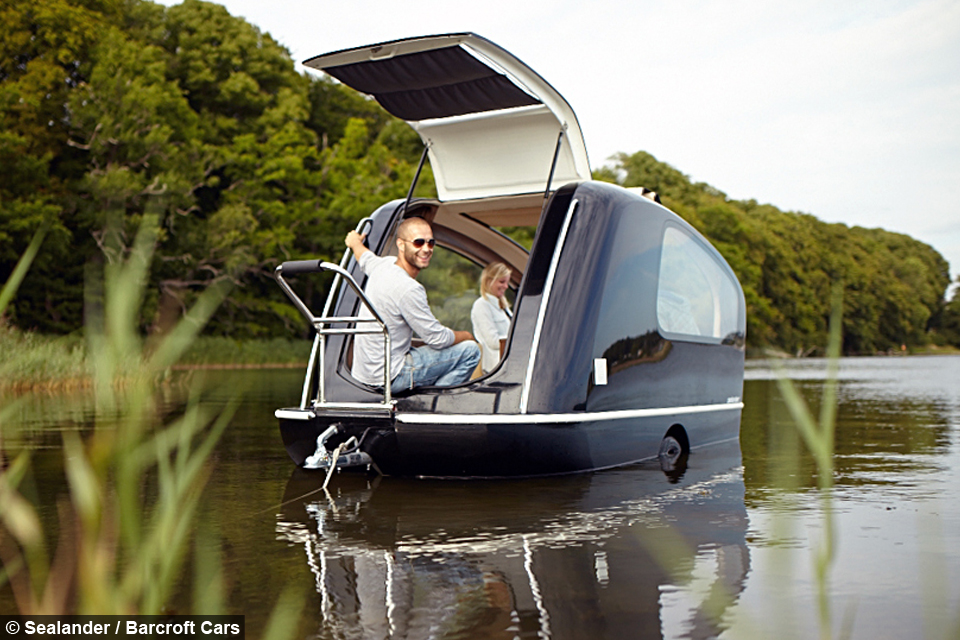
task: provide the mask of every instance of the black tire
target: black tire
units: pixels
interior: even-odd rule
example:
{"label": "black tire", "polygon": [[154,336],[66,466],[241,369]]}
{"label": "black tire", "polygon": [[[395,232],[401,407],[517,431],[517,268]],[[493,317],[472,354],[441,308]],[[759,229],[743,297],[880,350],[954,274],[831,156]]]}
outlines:
{"label": "black tire", "polygon": [[674,464],[680,458],[684,451],[683,447],[679,441],[671,435],[666,435],[661,442],[658,456],[661,461],[668,461]]}
{"label": "black tire", "polygon": [[680,480],[684,474],[687,466],[688,452],[680,440],[672,435],[666,435],[661,442],[658,456],[661,469],[672,483]]}

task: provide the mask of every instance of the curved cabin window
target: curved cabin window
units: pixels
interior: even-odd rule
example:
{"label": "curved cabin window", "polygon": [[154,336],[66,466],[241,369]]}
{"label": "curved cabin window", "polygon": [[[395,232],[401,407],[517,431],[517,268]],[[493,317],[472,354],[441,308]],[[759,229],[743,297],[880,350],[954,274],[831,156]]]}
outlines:
{"label": "curved cabin window", "polygon": [[465,330],[472,331],[470,315],[472,306],[479,295],[479,279],[482,267],[463,256],[439,245],[435,247],[430,266],[420,272],[418,279],[426,290],[429,304],[435,316],[442,324],[456,330]]}
{"label": "curved cabin window", "polygon": [[693,236],[674,226],[667,226],[664,235],[659,274],[657,301],[657,320],[662,333],[682,339],[723,340],[738,333],[738,316],[739,300],[736,283],[717,261]]}

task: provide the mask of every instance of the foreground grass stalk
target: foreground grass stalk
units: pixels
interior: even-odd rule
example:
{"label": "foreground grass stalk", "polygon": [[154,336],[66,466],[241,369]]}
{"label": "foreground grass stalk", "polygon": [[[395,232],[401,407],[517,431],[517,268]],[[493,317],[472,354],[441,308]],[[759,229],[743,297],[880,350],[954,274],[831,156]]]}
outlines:
{"label": "foreground grass stalk", "polygon": [[[211,474],[210,456],[238,406],[235,401],[216,414],[202,406],[197,384],[181,417],[165,425],[156,400],[156,385],[187,351],[228,292],[225,283],[211,285],[172,330],[146,347],[137,329],[151,258],[157,235],[157,217],[145,215],[129,256],[121,245],[115,228],[105,234],[104,252],[109,261],[101,272],[88,268],[85,328],[96,410],[94,431],[84,436],[70,431],[63,433],[63,455],[69,495],[58,507],[60,534],[52,562],[48,556],[43,527],[34,506],[19,491],[30,471],[30,455],[24,452],[0,472],[0,586],[9,584],[21,614],[27,615],[188,613],[168,609],[190,550],[194,559],[194,613],[225,614],[223,574],[217,537],[206,529],[196,530],[201,496]],[[297,631],[303,599],[290,590],[281,594],[263,638],[290,640]],[[0,293],[0,317],[14,295],[43,240],[42,230],[36,236]],[[4,459],[2,432],[7,413],[0,406],[0,460]],[[146,498],[155,486],[156,499]]]}
{"label": "foreground grass stalk", "polygon": [[[235,404],[216,416],[201,408],[197,394],[181,418],[165,426],[155,401],[156,380],[182,354],[224,297],[223,287],[208,288],[184,319],[147,354],[137,328],[156,232],[156,219],[146,216],[128,257],[117,244],[104,247],[110,260],[99,277],[93,269],[88,274],[87,335],[96,404],[95,428],[87,435],[67,431],[63,435],[64,468],[70,497],[60,505],[60,539],[52,563],[47,554],[43,531],[35,509],[18,490],[29,469],[28,454],[21,454],[0,476],[0,542],[4,580],[9,582],[22,614],[161,614],[169,602],[191,546],[200,498],[211,472],[209,458],[232,415]],[[198,566],[212,565],[210,545],[198,545],[194,550]],[[39,245],[39,235],[21,262],[20,280]],[[10,300],[19,281],[10,281],[3,291],[2,301]],[[145,487],[156,485],[156,498],[144,501]]]}
{"label": "foreground grass stalk", "polygon": [[19,287],[27,273],[41,246],[47,231],[47,226],[42,226],[35,234],[24,253],[18,261],[13,271],[0,291],[0,316],[5,310],[14,297]]}
{"label": "foreground grass stalk", "polygon": [[834,462],[839,361],[842,342],[842,293],[838,288],[834,293],[827,351],[828,369],[822,397],[820,416],[818,421],[791,381],[784,375],[778,376],[778,386],[796,427],[806,446],[813,456],[816,467],[819,498],[823,524],[823,538],[814,555],[814,569],[817,585],[819,635],[822,640],[830,640],[833,636],[833,621],[830,599],[829,579],[836,552],[836,538],[833,509]]}

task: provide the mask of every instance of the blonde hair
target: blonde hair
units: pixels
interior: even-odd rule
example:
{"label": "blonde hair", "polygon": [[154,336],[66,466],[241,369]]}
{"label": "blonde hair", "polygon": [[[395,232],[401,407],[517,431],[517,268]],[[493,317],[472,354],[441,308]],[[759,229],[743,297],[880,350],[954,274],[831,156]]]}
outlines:
{"label": "blonde hair", "polygon": [[[511,269],[501,262],[488,264],[483,270],[480,277],[480,291],[482,296],[490,293],[490,287],[493,282],[505,276],[509,278],[512,272]],[[508,309],[510,305],[504,296],[498,299],[501,309]]]}

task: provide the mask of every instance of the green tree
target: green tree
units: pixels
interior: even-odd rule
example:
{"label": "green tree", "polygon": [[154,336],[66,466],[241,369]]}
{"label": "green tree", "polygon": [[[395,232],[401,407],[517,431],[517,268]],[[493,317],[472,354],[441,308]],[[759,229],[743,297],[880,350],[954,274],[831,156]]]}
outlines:
{"label": "green tree", "polygon": [[0,123],[4,131],[16,131],[27,143],[26,152],[42,157],[46,154],[59,154],[69,133],[69,117],[65,109],[67,95],[87,78],[91,54],[105,25],[117,24],[124,3],[120,0],[51,0],[43,2],[32,2],[28,0],[5,0],[0,10],[0,22],[5,26],[0,32]]}
{"label": "green tree", "polygon": [[0,277],[6,277],[35,232],[43,225],[51,230],[16,300],[7,311],[10,320],[23,327],[62,332],[81,326],[82,268],[78,267],[77,234],[69,202],[72,181],[84,171],[79,151],[68,144],[72,120],[67,104],[69,95],[88,78],[94,48],[104,30],[121,22],[123,2],[108,0],[53,0],[41,3],[18,0],[6,0],[0,7],[0,86],[0,157],[4,171],[0,179]]}
{"label": "green tree", "polygon": [[960,348],[960,295],[955,291],[951,300],[943,306],[932,322],[937,341],[941,344]]}

